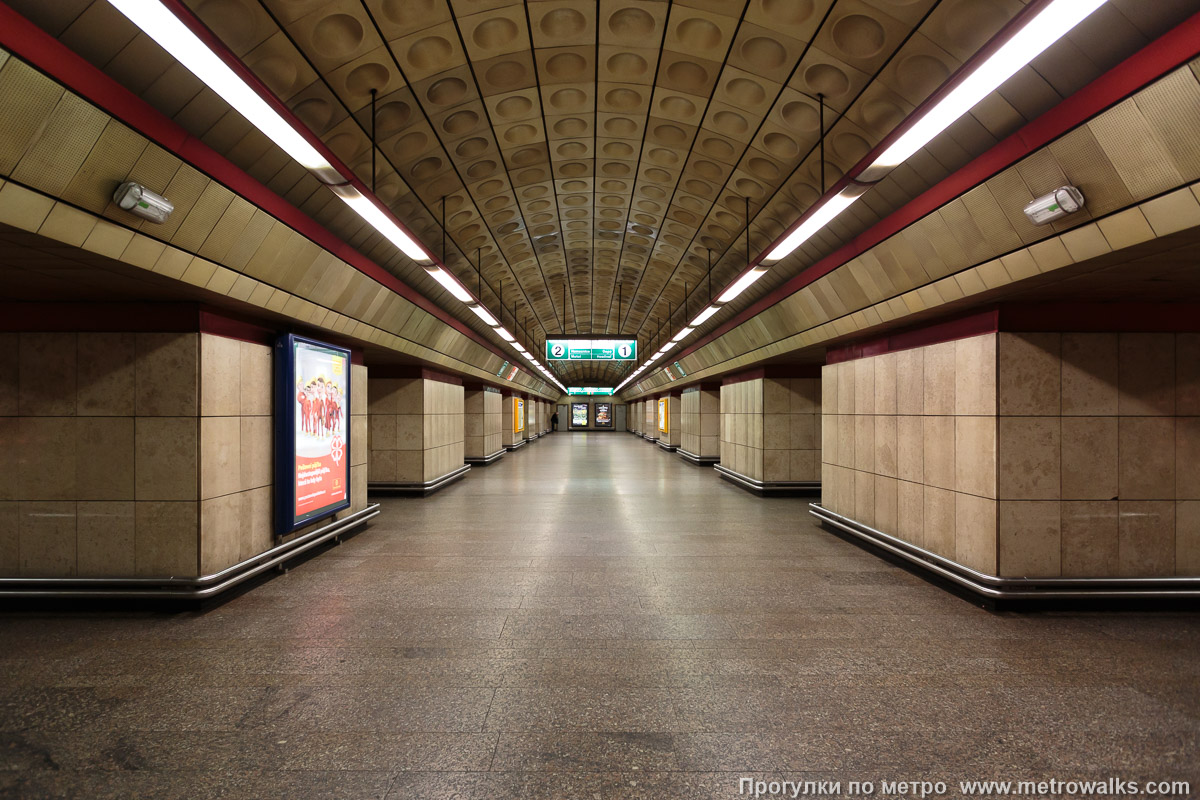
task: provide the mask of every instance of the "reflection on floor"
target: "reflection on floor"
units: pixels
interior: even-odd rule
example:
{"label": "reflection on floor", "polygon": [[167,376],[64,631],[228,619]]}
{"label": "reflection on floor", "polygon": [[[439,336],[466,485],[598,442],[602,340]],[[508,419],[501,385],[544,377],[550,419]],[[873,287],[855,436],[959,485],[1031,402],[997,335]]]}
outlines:
{"label": "reflection on floor", "polygon": [[743,779],[854,781],[943,779],[956,797],[958,779],[1187,778],[1200,787],[1200,617],[1182,614],[995,614],[981,610],[813,526],[803,499],[759,499],[630,435],[557,433],[533,444],[428,499],[384,499],[380,520],[354,539],[225,604],[202,613],[3,613],[0,624],[0,797],[473,798],[734,798]]}

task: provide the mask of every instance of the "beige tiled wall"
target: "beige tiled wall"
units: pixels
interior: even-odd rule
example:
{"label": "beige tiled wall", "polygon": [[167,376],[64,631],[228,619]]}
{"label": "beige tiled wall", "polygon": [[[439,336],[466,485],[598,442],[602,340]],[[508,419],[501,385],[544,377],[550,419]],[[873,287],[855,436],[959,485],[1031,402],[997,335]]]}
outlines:
{"label": "beige tiled wall", "polygon": [[991,575],[997,569],[996,404],[996,333],[825,366],[822,379],[823,503],[830,510]]}
{"label": "beige tiled wall", "polygon": [[0,574],[11,576],[196,576],[198,568],[199,431],[198,418],[199,343],[197,333],[0,333],[0,446],[7,455],[0,464],[0,534]]}
{"label": "beige tiled wall", "polygon": [[681,448],[694,455],[706,457],[720,457],[721,430],[720,389],[707,389],[699,387],[693,387],[683,391],[680,407]]}
{"label": "beige tiled wall", "polygon": [[1015,578],[1200,575],[1200,334],[1144,333],[1000,333],[943,343],[825,367],[825,490],[821,501],[830,509],[986,573]]}
{"label": "beige tiled wall", "polygon": [[495,390],[473,389],[464,392],[464,457],[480,458],[489,456],[503,449],[502,432],[502,400],[500,392]]}
{"label": "beige tiled wall", "polygon": [[820,380],[815,378],[759,378],[721,387],[721,463],[723,467],[762,482],[809,482],[821,480],[821,417]]}
{"label": "beige tiled wall", "polygon": [[425,378],[371,378],[368,382],[368,411],[369,483],[424,483],[445,475],[463,465],[465,432],[464,391],[462,386]]}
{"label": "beige tiled wall", "polygon": [[[215,572],[270,548],[274,544],[272,500],[273,444],[271,347],[192,331],[187,333],[0,333],[0,446],[15,457],[5,461],[13,472],[0,478],[0,574],[56,577],[193,576]],[[351,499],[355,509],[365,507],[365,367],[353,368]]]}
{"label": "beige tiled wall", "polygon": [[998,493],[1000,504],[999,568],[1004,575],[1093,576],[1145,576],[1200,575],[1200,333],[1001,333],[999,340],[999,436]]}

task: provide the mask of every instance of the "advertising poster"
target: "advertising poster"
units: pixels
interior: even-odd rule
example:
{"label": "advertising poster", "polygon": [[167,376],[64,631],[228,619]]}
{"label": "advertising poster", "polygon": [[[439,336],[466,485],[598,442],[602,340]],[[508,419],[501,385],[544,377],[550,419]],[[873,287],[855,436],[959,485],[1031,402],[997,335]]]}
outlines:
{"label": "advertising poster", "polygon": [[573,403],[571,407],[571,427],[587,427],[589,418],[588,403]]}
{"label": "advertising poster", "polygon": [[277,344],[276,383],[277,402],[276,437],[276,526],[278,534],[288,533],[310,522],[349,507],[350,462],[349,445],[349,420],[351,359],[349,349],[293,335],[284,335]]}
{"label": "advertising poster", "polygon": [[520,433],[524,431],[525,423],[524,400],[521,398],[513,398],[513,429],[514,433]]}
{"label": "advertising poster", "polygon": [[669,433],[668,406],[668,398],[660,398],[658,401],[658,423],[659,431],[664,434]]}
{"label": "advertising poster", "polygon": [[610,428],[613,426],[612,415],[612,405],[609,403],[597,403],[593,406],[594,416],[594,425],[599,428]]}

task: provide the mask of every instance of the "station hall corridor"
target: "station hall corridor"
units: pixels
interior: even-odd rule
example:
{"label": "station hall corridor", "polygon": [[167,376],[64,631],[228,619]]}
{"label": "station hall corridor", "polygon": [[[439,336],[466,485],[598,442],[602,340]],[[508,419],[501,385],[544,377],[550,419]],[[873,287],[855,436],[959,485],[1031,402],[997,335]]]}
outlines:
{"label": "station hall corridor", "polygon": [[183,798],[601,799],[738,798],[740,779],[842,782],[905,779],[945,781],[956,798],[958,780],[1108,778],[1200,781],[1200,666],[1195,615],[1164,613],[991,613],[821,530],[807,513],[807,498],[759,499],[630,435],[559,433],[541,439],[427,499],[381,499],[384,514],[344,543],[233,598],[198,611],[4,611],[0,619],[0,797]]}

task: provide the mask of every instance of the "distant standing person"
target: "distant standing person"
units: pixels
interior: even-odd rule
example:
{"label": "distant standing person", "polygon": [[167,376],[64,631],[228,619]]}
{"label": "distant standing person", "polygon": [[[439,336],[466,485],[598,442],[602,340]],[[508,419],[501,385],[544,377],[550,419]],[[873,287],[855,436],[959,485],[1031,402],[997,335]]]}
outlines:
{"label": "distant standing person", "polygon": [[552,413],[550,420],[551,424],[552,432],[557,431],[558,424],[559,420],[558,416],[557,411]]}

